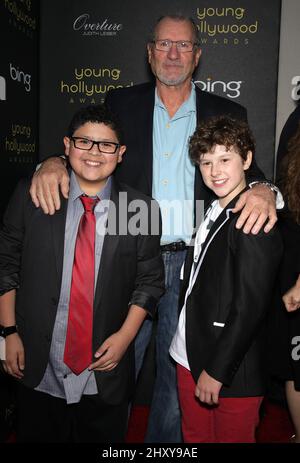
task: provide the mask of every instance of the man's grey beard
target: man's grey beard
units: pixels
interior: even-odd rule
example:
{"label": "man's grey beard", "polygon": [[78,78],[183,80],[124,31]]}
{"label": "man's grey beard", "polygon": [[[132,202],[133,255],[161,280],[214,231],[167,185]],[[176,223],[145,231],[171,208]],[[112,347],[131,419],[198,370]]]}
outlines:
{"label": "man's grey beard", "polygon": [[168,86],[174,86],[182,84],[186,79],[186,75],[182,75],[175,79],[167,79],[165,76],[157,74],[156,77],[160,82]]}

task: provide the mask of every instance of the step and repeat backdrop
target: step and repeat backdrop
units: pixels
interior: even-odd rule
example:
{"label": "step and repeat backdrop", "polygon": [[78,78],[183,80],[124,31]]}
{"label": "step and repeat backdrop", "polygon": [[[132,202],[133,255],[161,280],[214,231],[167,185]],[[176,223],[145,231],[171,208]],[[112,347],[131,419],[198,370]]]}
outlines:
{"label": "step and repeat backdrop", "polygon": [[0,61],[0,182],[0,217],[2,213],[18,179],[32,170],[36,163],[38,148],[38,82],[39,78],[38,53],[39,37],[38,33],[39,23],[39,2],[35,0],[1,0],[0,5],[1,56]]}
{"label": "step and repeat backdrop", "polygon": [[62,138],[72,113],[82,105],[101,103],[109,89],[134,85],[151,79],[146,56],[147,39],[154,23],[161,15],[178,12],[191,16],[199,29],[202,51],[201,63],[194,77],[195,82],[201,89],[212,92],[241,103],[247,107],[249,120],[257,140],[257,153],[258,163],[268,177],[272,177],[273,167],[278,58],[281,0],[181,0],[110,0],[85,0],[41,1],[41,37],[40,60],[41,77],[40,108],[40,158],[62,151]]}
{"label": "step and repeat backdrop", "polygon": [[[1,44],[0,77],[0,114],[1,212],[19,176],[33,168],[37,158],[42,159],[49,155],[63,152],[62,139],[71,116],[81,105],[103,103],[107,91],[114,88],[130,86],[147,81],[152,78],[147,62],[146,47],[148,37],[157,18],[165,14],[180,13],[191,16],[196,23],[199,30],[202,52],[200,63],[193,80],[201,89],[215,93],[247,106],[249,121],[257,140],[257,159],[266,176],[271,178],[273,173],[275,124],[281,0],[180,0],[84,0],[39,0],[1,0],[0,7]],[[39,131],[36,125],[39,116]]]}

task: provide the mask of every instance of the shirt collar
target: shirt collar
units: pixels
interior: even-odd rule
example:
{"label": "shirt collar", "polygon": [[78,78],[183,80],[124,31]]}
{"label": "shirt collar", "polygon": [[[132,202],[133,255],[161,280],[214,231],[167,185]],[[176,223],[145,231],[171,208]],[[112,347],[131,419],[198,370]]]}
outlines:
{"label": "shirt collar", "polygon": [[[189,97],[180,107],[176,113],[176,119],[178,115],[180,112],[180,117],[187,114],[194,112],[196,112],[196,94],[195,85],[192,81],[191,84],[191,92]],[[161,108],[167,111],[165,106],[158,95],[157,88],[155,88],[155,108]]]}
{"label": "shirt collar", "polygon": [[[74,201],[84,194],[84,193],[81,189],[76,178],[76,176],[73,170],[71,171],[70,182],[70,187],[69,200]],[[99,192],[95,195],[99,198],[100,201],[106,200],[109,200],[111,195],[111,186],[112,180],[111,176],[108,178],[104,188]]]}

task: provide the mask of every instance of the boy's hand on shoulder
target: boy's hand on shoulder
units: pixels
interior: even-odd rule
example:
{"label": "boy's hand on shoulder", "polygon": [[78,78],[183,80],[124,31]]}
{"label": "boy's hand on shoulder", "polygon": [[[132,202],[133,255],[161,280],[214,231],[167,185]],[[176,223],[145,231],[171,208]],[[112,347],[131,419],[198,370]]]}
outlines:
{"label": "boy's hand on shoulder", "polygon": [[217,405],[218,403],[219,393],[222,386],[222,383],[216,380],[212,377],[204,370],[203,370],[198,379],[197,384],[195,390],[195,396],[198,397],[201,402],[211,405]]}
{"label": "boy's hand on shoulder", "polygon": [[103,343],[97,350],[94,356],[97,360],[89,366],[89,370],[110,371],[114,369],[122,358],[129,345],[131,341],[121,330],[119,330],[106,339]]}
{"label": "boy's hand on shoulder", "polygon": [[24,377],[23,371],[25,367],[25,359],[23,343],[18,333],[13,333],[5,338],[5,342],[6,360],[2,362],[5,372],[18,379],[20,379]]}

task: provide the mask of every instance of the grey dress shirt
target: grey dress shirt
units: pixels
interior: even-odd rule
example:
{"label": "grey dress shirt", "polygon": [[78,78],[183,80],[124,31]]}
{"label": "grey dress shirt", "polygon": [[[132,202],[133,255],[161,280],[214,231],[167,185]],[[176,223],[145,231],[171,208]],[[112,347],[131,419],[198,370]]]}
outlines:
{"label": "grey dress shirt", "polygon": [[[83,394],[92,395],[98,393],[94,372],[85,370],[78,376],[73,373],[63,362],[68,315],[72,273],[75,245],[79,223],[84,210],[83,206],[79,198],[83,193],[79,186],[74,172],[72,172],[70,182],[70,190],[67,208],[65,233],[63,266],[61,290],[53,333],[48,364],[44,376],[39,385],[34,389],[66,400],[68,404],[79,402]],[[107,202],[102,200],[109,200],[111,193],[111,179],[109,178],[103,190],[97,195],[100,200],[97,204],[94,211],[96,220],[95,251],[95,288],[100,263],[105,232],[105,227],[108,215],[108,211]]]}

